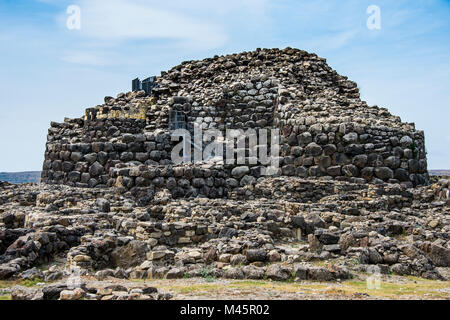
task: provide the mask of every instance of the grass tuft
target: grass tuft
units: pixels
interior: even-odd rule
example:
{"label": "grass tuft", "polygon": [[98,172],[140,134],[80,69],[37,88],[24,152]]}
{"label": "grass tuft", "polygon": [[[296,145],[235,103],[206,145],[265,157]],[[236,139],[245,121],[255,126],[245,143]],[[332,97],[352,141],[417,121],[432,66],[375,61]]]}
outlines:
{"label": "grass tuft", "polygon": [[44,280],[40,278],[36,277],[38,278],[28,279],[24,280],[19,283],[19,285],[27,287],[32,287],[36,286],[39,283],[44,282]]}

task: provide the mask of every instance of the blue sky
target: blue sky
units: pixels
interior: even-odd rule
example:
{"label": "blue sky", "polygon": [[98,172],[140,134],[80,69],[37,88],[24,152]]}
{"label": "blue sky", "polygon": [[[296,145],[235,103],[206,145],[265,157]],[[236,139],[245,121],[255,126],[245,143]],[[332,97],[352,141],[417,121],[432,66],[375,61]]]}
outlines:
{"label": "blue sky", "polygon": [[[297,47],[326,58],[330,66],[358,83],[362,97],[368,104],[386,107],[407,122],[415,122],[418,129],[425,131],[430,169],[450,169],[450,1],[438,0],[355,1],[233,0],[222,2],[207,0],[169,0],[165,1],[123,0],[0,0],[0,160],[0,171],[41,170],[47,131],[50,121],[63,121],[64,117],[79,117],[84,113],[84,109],[102,103],[103,97],[131,90],[131,79],[160,73],[186,60],[197,59],[258,48]],[[81,10],[81,30],[69,30],[66,26],[68,5],[78,5]],[[369,16],[366,11],[370,5],[377,5],[381,10],[381,30],[369,30],[365,24]]]}

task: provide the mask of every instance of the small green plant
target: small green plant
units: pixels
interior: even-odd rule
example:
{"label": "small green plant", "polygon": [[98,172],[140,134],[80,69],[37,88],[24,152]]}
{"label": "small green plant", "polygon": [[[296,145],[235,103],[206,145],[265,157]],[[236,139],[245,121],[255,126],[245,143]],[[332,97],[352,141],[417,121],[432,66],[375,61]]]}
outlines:
{"label": "small green plant", "polygon": [[210,276],[211,270],[209,267],[203,267],[200,271],[201,276],[204,278],[208,276],[209,274]]}
{"label": "small green plant", "polygon": [[412,149],[414,159],[417,159],[418,157],[419,151],[415,143],[413,142],[410,146],[411,151]]}
{"label": "small green plant", "polygon": [[202,277],[203,277],[206,282],[214,282],[216,280],[216,276],[212,275],[212,269],[209,267],[205,267],[201,269],[200,273]]}
{"label": "small green plant", "polygon": [[216,281],[216,276],[210,275],[212,276],[208,276],[204,278],[206,282],[212,282]]}
{"label": "small green plant", "polygon": [[43,282],[44,282],[44,280],[38,277],[35,277],[37,278],[22,280],[24,281],[20,282],[20,285],[27,287],[33,287],[37,285],[38,283]]}
{"label": "small green plant", "polygon": [[191,277],[190,274],[186,273],[185,272],[184,277],[185,279],[189,279]]}
{"label": "small green plant", "polygon": [[297,277],[297,275],[295,271],[293,270],[291,273],[291,275],[289,279],[288,278],[287,282],[294,282]]}

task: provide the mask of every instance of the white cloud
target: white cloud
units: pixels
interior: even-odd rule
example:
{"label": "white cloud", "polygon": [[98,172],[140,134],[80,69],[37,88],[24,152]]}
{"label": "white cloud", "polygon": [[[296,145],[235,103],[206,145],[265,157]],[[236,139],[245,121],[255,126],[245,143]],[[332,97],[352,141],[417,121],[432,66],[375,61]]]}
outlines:
{"label": "white cloud", "polygon": [[172,9],[161,8],[153,5],[151,1],[129,0],[98,0],[94,1],[88,0],[82,0],[78,2],[81,9],[81,34],[89,38],[105,41],[139,40],[152,39],[168,39],[177,41],[201,48],[208,49],[219,47],[227,41],[228,37],[223,27],[216,23],[204,18],[198,19]]}
{"label": "white cloud", "polygon": [[59,0],[37,0],[35,1],[47,4],[57,4]]}
{"label": "white cloud", "polygon": [[324,36],[317,37],[313,40],[302,43],[306,48],[314,50],[333,50],[341,48],[348,44],[359,32],[356,30],[350,30],[348,31],[336,32],[336,33],[324,35]]}
{"label": "white cloud", "polygon": [[61,60],[67,62],[77,64],[96,66],[104,66],[110,64],[110,63],[107,59],[100,55],[94,54],[87,52],[69,52],[69,53],[62,57]]}
{"label": "white cloud", "polygon": [[[158,51],[163,55],[165,51],[169,54],[178,51],[191,54],[209,50],[216,50],[227,45],[230,39],[237,36],[236,32],[254,29],[258,30],[267,24],[268,11],[270,0],[228,0],[226,4],[208,0],[172,0],[166,1],[144,0],[74,0],[70,3],[80,6],[81,12],[81,30],[67,31],[72,43],[66,50],[71,50],[62,60],[67,62],[91,65],[105,65],[114,60],[115,64],[120,61],[129,60],[129,55],[142,56],[140,52],[125,54],[127,47],[137,49],[134,42],[138,41],[140,48],[149,47]],[[65,12],[58,15],[58,24],[65,27],[68,16]],[[112,60],[111,53],[117,52]]]}

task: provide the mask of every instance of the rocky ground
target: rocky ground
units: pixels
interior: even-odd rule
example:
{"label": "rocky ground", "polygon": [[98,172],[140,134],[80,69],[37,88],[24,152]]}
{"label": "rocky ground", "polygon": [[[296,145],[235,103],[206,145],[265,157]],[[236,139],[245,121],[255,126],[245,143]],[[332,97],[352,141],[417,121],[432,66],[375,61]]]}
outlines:
{"label": "rocky ground", "polygon": [[218,298],[260,299],[366,299],[397,298],[450,299],[449,180],[433,177],[431,186],[409,189],[396,184],[381,184],[377,185],[286,177],[263,178],[226,199],[173,199],[167,190],[159,191],[149,203],[142,207],[136,194],[115,189],[84,189],[58,185],[33,184],[13,185],[0,182],[0,296],[4,299],[212,299]]}

